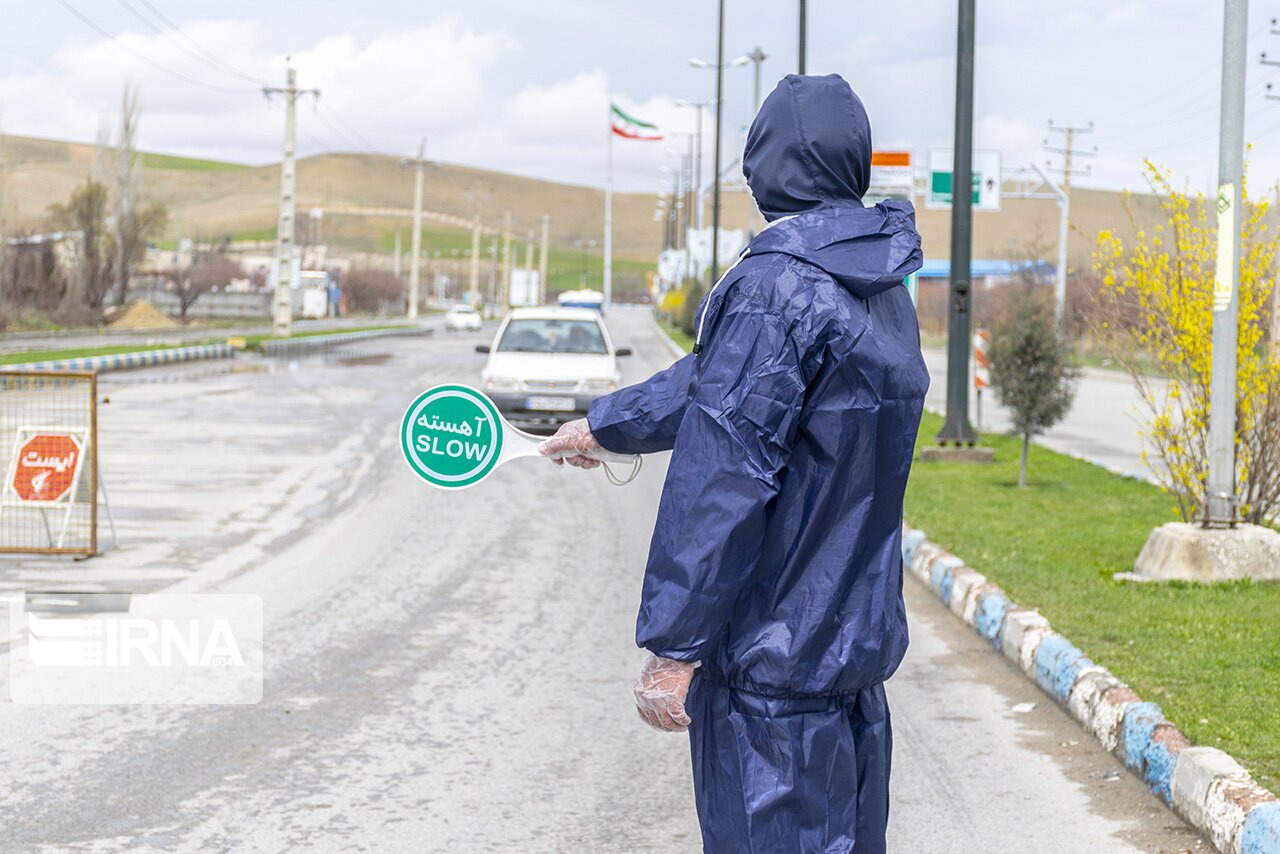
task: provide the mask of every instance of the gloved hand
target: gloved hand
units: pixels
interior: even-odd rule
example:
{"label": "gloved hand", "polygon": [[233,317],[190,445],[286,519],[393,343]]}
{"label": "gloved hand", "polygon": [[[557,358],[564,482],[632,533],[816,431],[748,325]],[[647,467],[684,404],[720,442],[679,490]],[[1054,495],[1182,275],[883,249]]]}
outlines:
{"label": "gloved hand", "polygon": [[572,455],[552,460],[558,465],[566,461],[572,466],[588,469],[596,468],[602,463],[598,460],[590,458],[584,455],[605,450],[596,440],[591,431],[587,420],[583,418],[568,422],[562,425],[554,436],[539,444],[539,452],[545,456],[569,451]]}
{"label": "gloved hand", "polygon": [[637,709],[640,717],[654,729],[669,732],[685,732],[692,720],[685,711],[684,703],[694,672],[693,664],[650,655],[634,687]]}

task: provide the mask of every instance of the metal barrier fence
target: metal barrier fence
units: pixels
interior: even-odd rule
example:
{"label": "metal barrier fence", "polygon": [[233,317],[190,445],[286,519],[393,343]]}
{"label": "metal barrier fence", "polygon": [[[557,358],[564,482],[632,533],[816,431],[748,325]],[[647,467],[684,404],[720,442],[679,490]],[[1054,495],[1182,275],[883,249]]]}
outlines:
{"label": "metal barrier fence", "polygon": [[0,487],[0,553],[93,554],[97,552],[98,465],[97,450],[97,377],[95,372],[0,370],[0,471],[5,475]]}

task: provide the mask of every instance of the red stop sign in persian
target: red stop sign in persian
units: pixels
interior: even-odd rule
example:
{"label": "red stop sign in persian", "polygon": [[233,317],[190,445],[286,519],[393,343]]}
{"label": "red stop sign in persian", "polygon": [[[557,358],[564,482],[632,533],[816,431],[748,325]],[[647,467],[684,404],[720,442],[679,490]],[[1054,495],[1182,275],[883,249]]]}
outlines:
{"label": "red stop sign in persian", "polygon": [[56,501],[63,497],[73,484],[81,456],[81,446],[76,437],[68,434],[36,434],[20,445],[11,487],[20,499],[26,501]]}

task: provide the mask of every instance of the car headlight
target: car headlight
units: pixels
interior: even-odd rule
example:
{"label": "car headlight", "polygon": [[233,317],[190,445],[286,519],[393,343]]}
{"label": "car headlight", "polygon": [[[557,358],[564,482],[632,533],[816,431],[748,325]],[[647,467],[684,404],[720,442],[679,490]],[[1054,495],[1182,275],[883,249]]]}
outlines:
{"label": "car headlight", "polygon": [[487,389],[494,390],[513,390],[519,387],[518,379],[507,377],[489,377],[485,383]]}
{"label": "car headlight", "polygon": [[616,387],[616,383],[611,379],[588,379],[585,385],[586,391],[597,392],[604,392],[613,391]]}

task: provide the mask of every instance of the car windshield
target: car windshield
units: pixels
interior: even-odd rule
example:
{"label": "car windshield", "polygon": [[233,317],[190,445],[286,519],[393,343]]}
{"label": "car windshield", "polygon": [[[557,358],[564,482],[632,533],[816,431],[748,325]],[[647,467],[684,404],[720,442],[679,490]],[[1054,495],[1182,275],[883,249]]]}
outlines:
{"label": "car windshield", "polygon": [[588,320],[569,320],[554,318],[526,318],[510,320],[497,348],[498,352],[516,352],[608,354],[601,328],[597,322]]}

